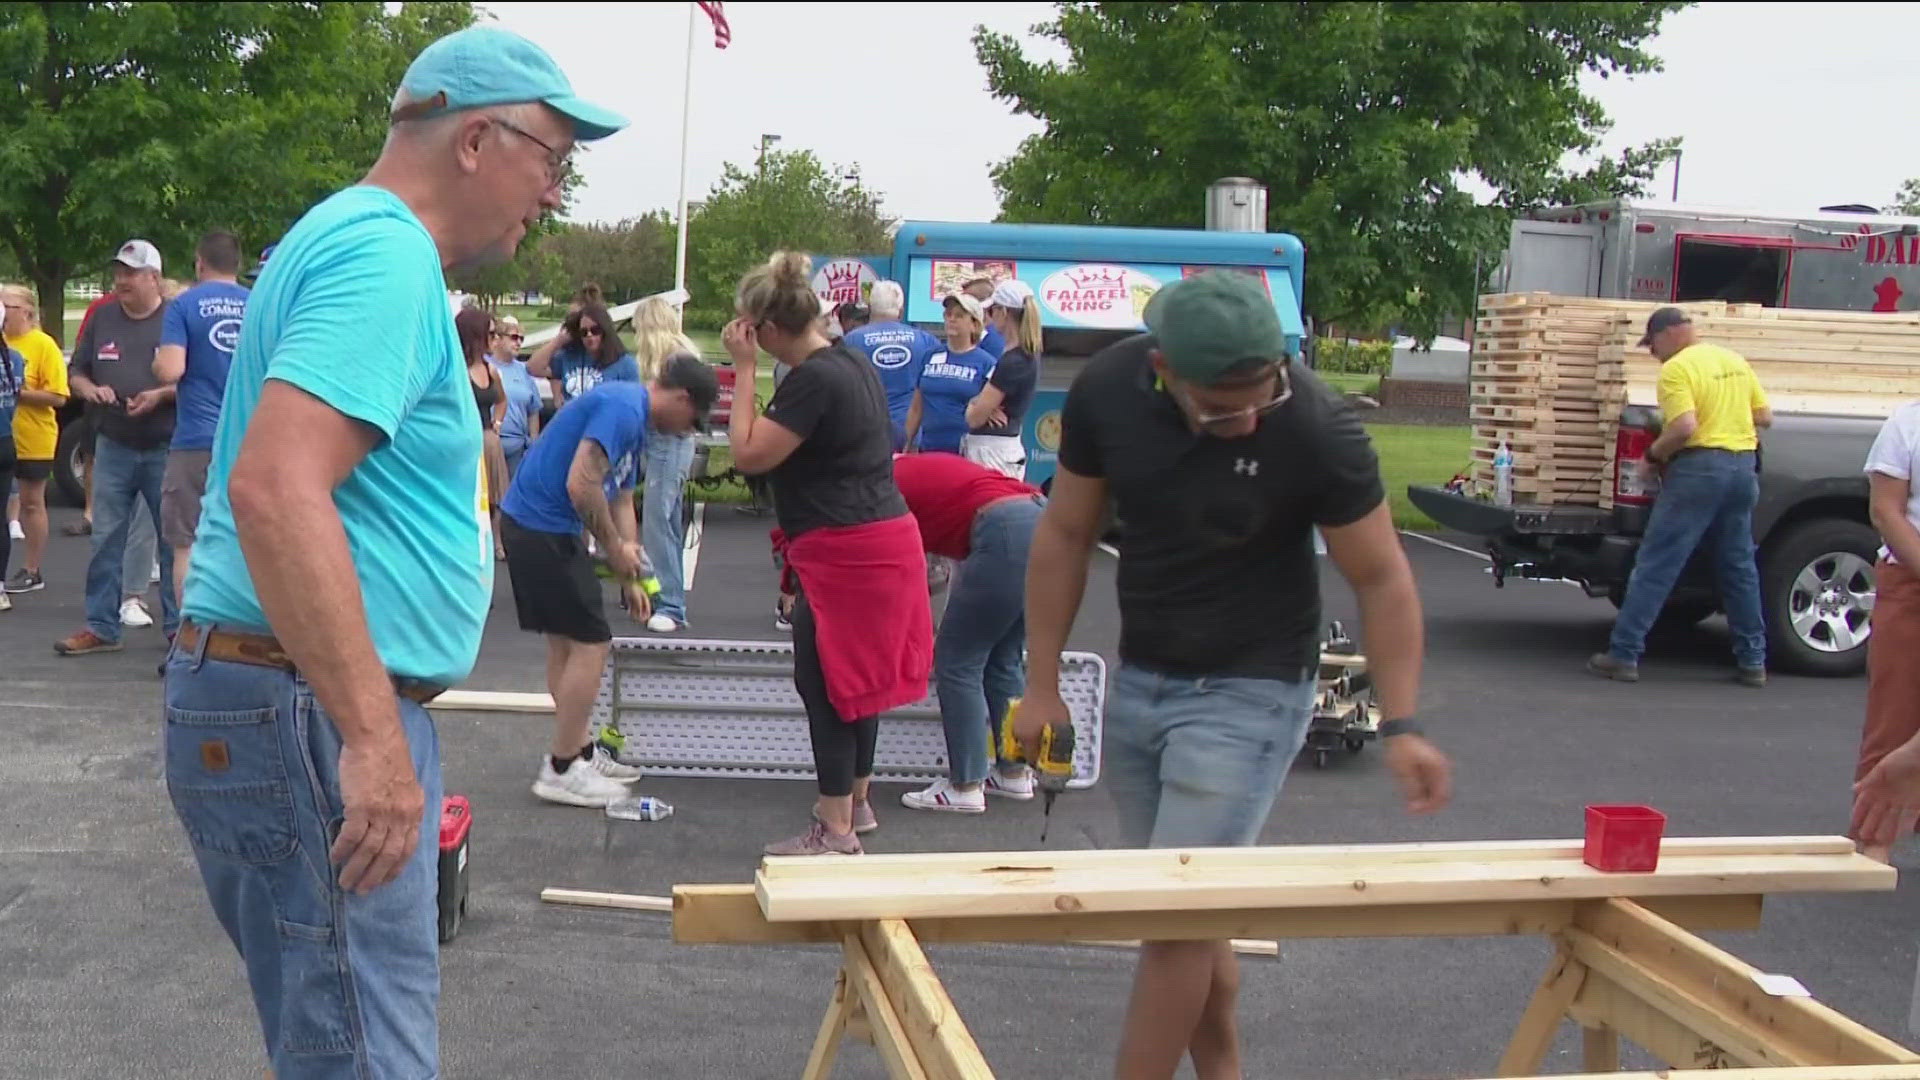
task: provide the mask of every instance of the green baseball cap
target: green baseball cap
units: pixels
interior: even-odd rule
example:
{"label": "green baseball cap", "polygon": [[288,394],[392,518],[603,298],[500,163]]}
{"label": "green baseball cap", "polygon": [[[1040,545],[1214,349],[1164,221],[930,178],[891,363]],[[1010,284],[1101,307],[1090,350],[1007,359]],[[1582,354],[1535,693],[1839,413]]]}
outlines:
{"label": "green baseball cap", "polygon": [[576,97],[569,80],[547,52],[524,37],[494,26],[477,25],[443,36],[421,52],[407,69],[393,104],[393,119],[417,119],[442,113],[490,106],[541,102],[573,121],[575,141],[592,141],[612,135],[629,125],[624,116]]}
{"label": "green baseball cap", "polygon": [[1245,273],[1215,270],[1175,282],[1158,290],[1144,309],[1143,320],[1156,337],[1160,348],[1174,374],[1197,384],[1212,385],[1230,369],[1252,358],[1281,362],[1290,355],[1273,301],[1260,281]]}

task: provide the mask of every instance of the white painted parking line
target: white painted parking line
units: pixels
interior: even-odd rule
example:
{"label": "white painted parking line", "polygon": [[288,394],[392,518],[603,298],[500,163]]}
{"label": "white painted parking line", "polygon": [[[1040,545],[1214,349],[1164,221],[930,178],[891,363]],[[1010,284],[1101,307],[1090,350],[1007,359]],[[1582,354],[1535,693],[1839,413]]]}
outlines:
{"label": "white painted parking line", "polygon": [[704,528],[705,502],[695,502],[691,524],[692,542],[683,553],[683,566],[684,588],[689,591],[693,588],[699,560],[700,547],[704,536]]}
{"label": "white painted parking line", "polygon": [[1402,536],[1422,541],[1429,544],[1486,561],[1491,561],[1490,556],[1483,552],[1476,551],[1430,536],[1417,532],[1406,530],[1399,530]]}
{"label": "white painted parking line", "polygon": [[1098,549],[1114,557],[1119,558],[1119,553],[1113,545],[1102,542],[1097,544]]}

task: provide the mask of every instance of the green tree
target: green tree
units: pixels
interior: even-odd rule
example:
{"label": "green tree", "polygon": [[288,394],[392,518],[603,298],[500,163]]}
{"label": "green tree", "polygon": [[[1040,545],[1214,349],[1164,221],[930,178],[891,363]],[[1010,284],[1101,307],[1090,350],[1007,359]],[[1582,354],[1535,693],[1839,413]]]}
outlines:
{"label": "green tree", "polygon": [[675,235],[671,217],[665,211],[654,211],[637,218],[610,224],[564,224],[541,244],[551,261],[547,268],[552,274],[543,288],[550,296],[564,299],[589,280],[599,284],[611,303],[622,303],[672,288]]}
{"label": "green tree", "polygon": [[130,235],[152,239],[174,267],[186,265],[196,235],[215,225],[235,230],[252,249],[274,241],[309,205],[360,176],[378,155],[393,89],[413,56],[431,40],[474,21],[470,3],[110,3],[0,4],[0,242],[37,289],[48,332],[64,337],[62,290],[68,279],[101,272],[110,253]]}
{"label": "green tree", "polygon": [[1920,178],[1911,178],[1903,182],[1895,196],[1892,204],[1884,208],[1884,212],[1888,214],[1911,216],[1920,216]]}
{"label": "green tree", "polygon": [[877,196],[839,168],[828,169],[809,151],[768,153],[752,173],[730,163],[703,206],[690,217],[688,266],[689,324],[715,327],[731,317],[734,292],[741,274],[779,249],[799,250],[822,255],[841,255],[884,251],[887,226]]}
{"label": "green tree", "polygon": [[[1307,307],[1324,322],[1360,325],[1398,320],[1417,336],[1430,336],[1448,314],[1472,310],[1477,267],[1498,255],[1514,210],[1531,206],[1638,194],[1678,141],[1660,140],[1574,171],[1567,162],[1591,156],[1609,125],[1602,107],[1578,85],[1583,71],[1606,76],[1659,70],[1659,61],[1641,48],[1678,3],[1189,3],[1062,3],[1055,19],[1034,30],[1067,46],[1066,62],[1035,63],[1012,37],[978,29],[973,40],[993,93],[1047,125],[993,171],[1005,220],[1175,227],[1203,226],[1205,185],[1226,175],[1256,177],[1268,187],[1270,228],[1296,234],[1308,245]],[[1493,189],[1492,205],[1480,205],[1462,183],[1474,179]]]}

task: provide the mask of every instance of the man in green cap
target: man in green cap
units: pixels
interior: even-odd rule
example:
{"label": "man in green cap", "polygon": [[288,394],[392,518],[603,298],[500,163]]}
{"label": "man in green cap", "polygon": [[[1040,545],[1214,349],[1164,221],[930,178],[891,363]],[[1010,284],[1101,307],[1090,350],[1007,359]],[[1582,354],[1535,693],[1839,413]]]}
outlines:
{"label": "man in green cap", "polygon": [[[1313,531],[1322,530],[1328,552],[1358,598],[1380,705],[1385,757],[1413,813],[1438,811],[1450,798],[1450,763],[1414,723],[1422,650],[1421,612],[1414,580],[1391,519],[1371,442],[1342,399],[1293,358],[1275,308],[1260,278],[1213,270],[1159,290],[1143,314],[1149,331],[1094,355],[1069,391],[1051,499],[1032,540],[1025,598],[1031,670],[1015,733],[1030,746],[1044,726],[1069,716],[1058,690],[1058,660],[1078,610],[1109,495],[1122,521],[1117,589],[1121,616],[1120,666],[1111,682],[1104,728],[1104,783],[1114,793],[1123,847],[1246,846],[1256,842],[1310,722],[1317,693],[1321,608]],[[1225,1080],[1241,1076],[1234,1013],[1238,974],[1228,942],[1151,942],[1144,944],[1115,1075],[1130,1080],[1170,1078],[1189,1053],[1199,1080]]]}
{"label": "man in green cap", "polygon": [[193,850],[214,912],[243,958],[276,1080],[437,1077],[437,826],[441,816],[439,745],[425,703],[471,671],[492,594],[494,560],[474,396],[446,297],[444,270],[507,260],[540,217],[557,209],[574,144],[614,134],[626,121],[577,98],[556,63],[535,44],[497,27],[475,26],[433,42],[410,65],[393,105],[385,148],[365,179],[311,208],[279,241],[253,292],[235,347],[183,604],[184,619],[165,670],[165,768],[171,800]]}

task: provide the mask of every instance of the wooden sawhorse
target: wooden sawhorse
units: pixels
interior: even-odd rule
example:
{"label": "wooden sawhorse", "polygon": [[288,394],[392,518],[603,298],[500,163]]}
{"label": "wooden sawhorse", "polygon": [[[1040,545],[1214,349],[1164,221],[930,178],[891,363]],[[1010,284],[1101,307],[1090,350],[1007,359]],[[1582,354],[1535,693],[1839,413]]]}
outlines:
{"label": "wooden sawhorse", "polygon": [[679,943],[839,943],[844,958],[803,1075],[811,1080],[829,1076],[841,1042],[850,1035],[874,1043],[893,1077],[923,1080],[989,1080],[994,1075],[920,947],[928,943],[1541,934],[1553,941],[1555,955],[1496,1070],[1502,1078],[1537,1073],[1564,1017],[1583,1027],[1587,1070],[1613,1074],[1622,1037],[1679,1069],[1733,1067],[1744,1080],[1920,1080],[1920,1056],[1811,999],[1770,994],[1755,970],[1688,931],[1757,928],[1767,892],[1891,890],[1896,872],[1857,853],[1844,837],[1667,839],[1658,871],[1642,874],[1599,873],[1583,865],[1579,841],[1412,844],[1181,850],[970,853],[765,860],[754,885],[682,885],[674,889],[674,936]]}

